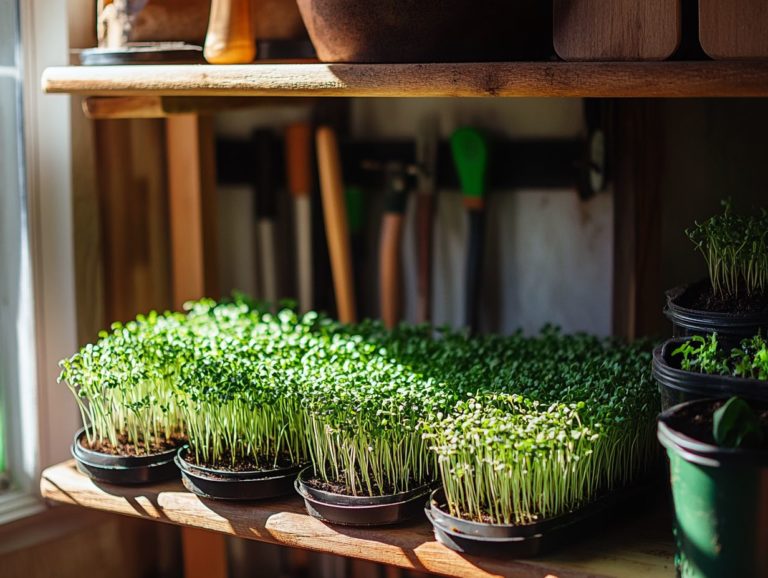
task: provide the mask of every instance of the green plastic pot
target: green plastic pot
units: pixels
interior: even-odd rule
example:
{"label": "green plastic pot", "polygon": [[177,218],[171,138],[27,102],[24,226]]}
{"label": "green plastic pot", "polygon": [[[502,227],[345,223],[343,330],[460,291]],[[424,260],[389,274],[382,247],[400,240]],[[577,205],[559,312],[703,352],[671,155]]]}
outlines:
{"label": "green plastic pot", "polygon": [[716,400],[699,400],[676,405],[660,415],[658,427],[658,439],[667,451],[670,464],[670,475],[675,512],[676,565],[679,576],[684,578],[743,577],[768,577],[768,451],[760,451],[720,448],[710,441],[697,440],[687,434],[685,424],[687,417],[699,414],[711,416],[717,405]]}

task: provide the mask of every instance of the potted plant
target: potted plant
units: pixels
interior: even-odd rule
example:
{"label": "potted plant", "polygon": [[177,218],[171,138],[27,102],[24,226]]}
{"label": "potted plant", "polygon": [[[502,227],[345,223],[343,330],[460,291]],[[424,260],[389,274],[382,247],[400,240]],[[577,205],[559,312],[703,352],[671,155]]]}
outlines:
{"label": "potted plant", "polygon": [[293,480],[308,460],[307,437],[301,399],[291,375],[301,363],[301,336],[310,331],[316,317],[312,313],[300,318],[286,309],[275,316],[254,312],[241,303],[207,307],[198,302],[191,316],[190,357],[181,370],[178,390],[179,404],[183,409],[189,444],[179,450],[176,461],[181,470],[183,484],[195,494],[216,499],[245,500],[270,498],[293,492]]}
{"label": "potted plant", "polygon": [[110,333],[102,332],[97,343],[87,345],[71,358],[61,362],[60,381],[65,381],[74,395],[85,426],[75,434],[72,451],[79,469],[98,481],[120,484],[134,484],[154,482],[179,476],[172,459],[178,448],[185,443],[183,415],[174,393],[176,363],[167,363],[165,344],[184,322],[183,316],[171,313],[162,316],[152,313],[125,324],[115,323]]}
{"label": "potted plant", "polygon": [[303,20],[320,59],[327,62],[471,62],[495,60],[531,60],[548,58],[552,52],[552,4],[535,0],[487,0],[480,3],[467,0],[297,0]]}
{"label": "potted plant", "polygon": [[537,555],[578,534],[600,517],[608,515],[635,490],[626,489],[643,481],[655,464],[656,450],[653,437],[656,401],[654,390],[647,375],[648,353],[642,346],[625,346],[585,336],[562,336],[548,330],[540,338],[508,337],[509,346],[523,356],[518,364],[508,369],[506,363],[497,369],[499,378],[488,390],[458,402],[451,412],[438,416],[426,426],[431,448],[437,453],[442,487],[433,493],[426,510],[438,541],[455,550],[471,554],[524,557]]}
{"label": "potted plant", "polygon": [[[376,525],[396,523],[419,514],[435,480],[436,470],[434,457],[427,449],[420,427],[424,417],[446,402],[446,394],[439,386],[424,379],[407,365],[389,357],[388,350],[372,336],[377,330],[370,331],[367,339],[352,327],[318,334],[302,361],[301,381],[306,414],[309,452],[313,464],[301,472],[295,486],[311,515],[333,523],[349,525]],[[403,360],[414,353],[405,351]]]}
{"label": "potted plant", "polygon": [[674,406],[659,416],[658,439],[667,450],[675,514],[676,563],[678,575],[687,578],[710,576],[768,576],[768,549],[765,544],[768,533],[768,487],[765,482],[768,471],[768,412],[764,403],[734,397],[728,400],[698,400]]}
{"label": "potted plant", "polygon": [[732,212],[730,202],[725,201],[723,214],[716,215],[685,232],[706,261],[709,274],[708,279],[690,285],[677,287],[668,291],[665,314],[673,322],[673,335],[677,337],[717,332],[721,341],[733,344],[759,333],[768,334],[768,213],[764,209],[760,216],[748,216],[736,215]]}
{"label": "potted plant", "polygon": [[743,339],[737,347],[729,348],[720,342],[717,333],[706,336],[670,339],[654,351],[652,373],[659,386],[663,411],[682,402],[698,399],[739,396],[768,401],[768,341],[761,335]]}

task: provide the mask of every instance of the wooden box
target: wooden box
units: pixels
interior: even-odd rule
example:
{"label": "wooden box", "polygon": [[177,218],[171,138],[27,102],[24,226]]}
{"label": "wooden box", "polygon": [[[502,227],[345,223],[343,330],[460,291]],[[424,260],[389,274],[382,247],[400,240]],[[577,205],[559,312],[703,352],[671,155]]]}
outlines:
{"label": "wooden box", "polygon": [[681,13],[680,0],[554,0],[553,32],[555,49],[559,57],[568,61],[603,61],[666,60],[677,50],[681,39]]}
{"label": "wooden box", "polygon": [[715,59],[768,59],[768,0],[699,0],[699,33],[701,45],[706,54]]}

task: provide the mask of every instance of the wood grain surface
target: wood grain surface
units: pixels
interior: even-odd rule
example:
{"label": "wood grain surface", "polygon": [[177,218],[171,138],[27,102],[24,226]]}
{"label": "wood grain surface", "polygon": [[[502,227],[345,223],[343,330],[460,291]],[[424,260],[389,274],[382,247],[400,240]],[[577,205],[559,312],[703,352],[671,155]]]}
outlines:
{"label": "wood grain surface", "polygon": [[627,97],[768,96],[768,62],[695,62],[526,63],[357,65],[325,64],[186,65],[83,67],[49,67],[43,75],[42,86],[47,93],[71,93],[110,96],[156,95],[167,96],[305,96],[500,97]]}
{"label": "wood grain surface", "polygon": [[352,528],[329,525],[308,516],[298,497],[260,503],[235,503],[200,499],[184,490],[180,482],[138,487],[121,487],[95,483],[77,471],[73,462],[69,461],[49,468],[41,476],[41,493],[50,500],[126,515],[208,530],[255,540],[329,553],[421,571],[459,577],[512,576],[526,578],[553,576],[560,578],[593,577],[668,578],[674,575],[671,522],[663,512],[656,512],[607,528],[590,539],[585,539],[552,555],[532,560],[506,561],[467,556],[451,551],[434,541],[430,525],[422,520],[387,528]]}
{"label": "wood grain surface", "polygon": [[554,0],[553,30],[555,50],[560,57],[568,61],[611,60],[666,60],[676,51],[681,39],[681,23],[680,0],[569,0]]}
{"label": "wood grain surface", "polygon": [[768,3],[764,0],[699,0],[699,30],[700,42],[704,51],[711,57],[717,59],[753,59],[768,58]]}

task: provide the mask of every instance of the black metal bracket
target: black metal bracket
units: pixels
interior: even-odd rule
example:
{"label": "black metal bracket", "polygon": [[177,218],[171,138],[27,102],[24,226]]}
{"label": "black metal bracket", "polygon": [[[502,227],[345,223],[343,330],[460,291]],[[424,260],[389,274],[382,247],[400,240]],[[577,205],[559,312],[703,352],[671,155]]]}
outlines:
{"label": "black metal bracket", "polygon": [[[488,193],[520,188],[535,188],[582,189],[585,185],[584,173],[587,142],[583,139],[517,140],[493,140],[488,179]],[[348,140],[339,143],[345,183],[365,187],[377,187],[381,185],[381,174],[364,168],[367,161],[391,162],[396,161],[410,166],[416,162],[415,141],[386,140],[382,141]],[[218,181],[223,184],[250,184],[258,188],[259,149],[254,140],[218,139],[216,143]],[[437,189],[459,189],[459,181],[453,162],[448,141],[438,143]],[[274,138],[275,148],[271,155],[273,186],[281,189],[285,184],[284,155],[282,138]],[[588,198],[593,192],[580,191],[583,198]]]}

